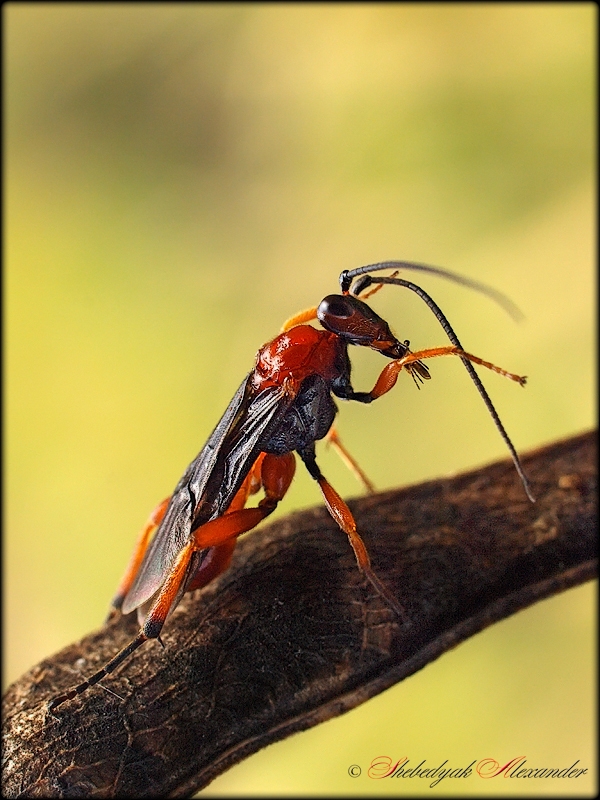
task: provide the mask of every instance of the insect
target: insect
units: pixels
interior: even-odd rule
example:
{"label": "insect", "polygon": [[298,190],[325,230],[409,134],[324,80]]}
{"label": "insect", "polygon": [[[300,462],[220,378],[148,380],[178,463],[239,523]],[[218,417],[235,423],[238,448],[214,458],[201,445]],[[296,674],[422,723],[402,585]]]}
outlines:
{"label": "insect", "polygon": [[[238,536],[253,529],[275,509],[293,482],[296,452],[319,487],[329,512],[349,540],[364,578],[407,625],[403,607],[372,570],[368,553],[349,508],[322,473],[316,461],[315,442],[328,436],[357,471],[358,467],[338,439],[332,424],[338,410],[333,398],[370,404],[393,388],[403,368],[417,384],[431,378],[425,359],[453,354],[462,360],[509,450],[528,497],[534,500],[517,454],[472,363],[476,363],[523,385],[526,380],[464,351],[452,327],[431,297],[419,286],[397,276],[400,268],[438,275],[485,293],[511,310],[508,300],[491,288],[442,269],[410,262],[388,261],[357,268],[340,274],[341,294],[327,295],[318,306],[291,317],[283,326],[282,332],[258,351],[254,367],[241,384],[202,450],[187,468],[171,496],[157,506],[140,535],[112,605],[113,613],[129,614],[136,609],[141,629],[135,638],[101,669],[81,684],[51,700],[50,711],[80,694],[111,673],[148,639],[159,639],[162,627],[185,593],[204,586],[228,567]],[[386,323],[364,300],[386,284],[398,285],[417,293],[432,311],[450,340],[450,345],[411,352],[408,341],[399,341]],[[389,359],[370,392],[353,390],[348,345],[369,347]],[[250,496],[262,488],[264,495],[256,507],[245,507]],[[377,275],[383,270],[395,270],[390,276]],[[307,323],[319,321],[321,330]]]}

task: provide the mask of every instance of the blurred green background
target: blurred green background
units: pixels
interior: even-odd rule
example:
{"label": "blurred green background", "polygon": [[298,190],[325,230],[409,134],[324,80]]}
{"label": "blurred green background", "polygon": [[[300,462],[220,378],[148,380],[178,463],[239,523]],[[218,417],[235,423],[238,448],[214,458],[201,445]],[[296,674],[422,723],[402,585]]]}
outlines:
{"label": "blurred green background", "polygon": [[[6,459],[4,678],[8,683],[41,659],[100,625],[135,538],[148,513],[172,488],[228,403],[260,345],[273,336],[285,318],[336,290],[339,271],[383,259],[402,258],[442,265],[503,290],[523,309],[527,321],[517,326],[488,299],[434,278],[418,280],[440,303],[467,349],[530,378],[526,391],[491,374],[483,376],[507,428],[520,451],[587,429],[595,423],[594,276],[594,78],[596,9],[594,5],[5,5],[5,293]],[[383,794],[429,792],[427,782],[411,781],[410,787],[347,777],[350,764],[367,765],[377,755],[465,765],[473,759],[527,757],[529,766],[568,766],[578,758],[590,775],[575,781],[444,781],[443,794],[593,794],[595,785],[594,593],[589,585],[542,603],[484,632],[403,683],[341,718],[264,750],[215,781],[204,794]],[[507,454],[461,364],[450,359],[430,365],[434,379],[418,393],[408,378],[374,407],[343,407],[339,433],[380,489],[471,468]],[[373,304],[416,349],[445,343],[441,329],[418,298],[388,287]],[[315,486],[301,471],[279,513],[320,502]],[[361,491],[332,453],[321,453],[322,468],[343,495]],[[367,388],[382,365],[374,353],[356,353],[356,387]]]}

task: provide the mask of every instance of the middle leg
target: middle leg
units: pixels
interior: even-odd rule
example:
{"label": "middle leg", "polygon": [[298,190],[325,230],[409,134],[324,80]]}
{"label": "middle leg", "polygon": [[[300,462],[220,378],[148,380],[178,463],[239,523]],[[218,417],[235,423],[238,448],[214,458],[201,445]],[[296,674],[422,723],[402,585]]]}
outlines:
{"label": "middle leg", "polygon": [[345,502],[322,474],[317,464],[313,446],[298,452],[310,474],[318,483],[322,493],[329,512],[342,531],[347,535],[354,552],[359,568],[377,592],[402,620],[406,624],[408,619],[404,610],[390,591],[377,576],[372,568],[369,553],[359,533],[352,513]]}

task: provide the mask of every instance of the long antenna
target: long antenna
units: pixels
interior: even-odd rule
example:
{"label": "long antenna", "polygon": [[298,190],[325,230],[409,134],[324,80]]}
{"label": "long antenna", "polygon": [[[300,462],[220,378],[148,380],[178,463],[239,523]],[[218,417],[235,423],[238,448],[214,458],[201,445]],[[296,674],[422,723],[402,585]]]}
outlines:
{"label": "long antenna", "polygon": [[[343,293],[349,292],[351,283],[355,277],[372,272],[376,272],[387,269],[404,269],[423,272],[439,276],[484,294],[496,302],[516,321],[520,321],[524,318],[523,314],[510,298],[492,287],[480,282],[466,278],[454,272],[435,266],[406,261],[387,261],[364,266],[351,270],[346,270],[342,272],[339,279]],[[364,289],[369,283],[382,281],[373,279],[361,285],[360,290]]]}
{"label": "long antenna", "polygon": [[[419,286],[402,278],[392,277],[372,277],[366,273],[391,268],[403,268],[432,273],[485,293],[497,301],[511,313],[510,308],[517,309],[505,296],[485,285],[474,282],[440,268],[409,262],[389,261],[342,272],[340,279],[341,290],[347,293],[354,278],[363,274],[366,278],[360,281],[360,292],[372,283],[398,285],[409,289],[417,294],[427,305],[433,313],[453,345],[460,349],[464,350],[457,336],[449,322],[435,301]],[[535,502],[528,480],[524,472],[517,452],[501,421],[489,396],[471,362],[467,359],[461,356],[462,361],[485,404],[497,428],[509,451],[526,493],[531,502]]]}

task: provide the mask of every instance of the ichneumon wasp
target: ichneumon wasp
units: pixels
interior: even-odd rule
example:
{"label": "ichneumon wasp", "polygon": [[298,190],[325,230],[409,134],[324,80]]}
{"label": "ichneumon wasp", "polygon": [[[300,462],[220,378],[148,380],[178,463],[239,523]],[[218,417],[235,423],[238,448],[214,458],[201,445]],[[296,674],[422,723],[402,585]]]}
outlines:
{"label": "ichneumon wasp", "polygon": [[[109,674],[147,640],[159,638],[162,627],[184,593],[203,587],[228,567],[239,535],[255,528],[283,499],[294,477],[296,452],[312,477],[318,484],[329,512],[349,540],[363,575],[406,625],[408,621],[399,602],[373,572],[368,554],[349,508],[321,472],[316,460],[315,441],[328,437],[348,463],[366,481],[359,468],[338,438],[333,425],[338,410],[333,398],[370,404],[393,388],[402,369],[418,383],[431,378],[426,359],[449,355],[460,357],[508,448],[529,500],[534,500],[518,456],[473,365],[479,364],[524,386],[525,380],[465,351],[452,327],[433,299],[420,286],[397,276],[400,269],[435,274],[486,294],[511,311],[515,309],[505,297],[487,286],[439,268],[410,262],[388,261],[345,271],[340,275],[341,294],[328,295],[316,306],[294,316],[285,323],[280,334],[258,351],[254,368],[244,379],[200,453],[187,468],[171,496],[157,506],[140,535],[112,605],[114,613],[128,614],[136,610],[141,629],[135,638],[109,662],[87,680],[51,700],[50,711],[83,692]],[[364,301],[387,283],[414,291],[434,314],[450,341],[450,345],[411,352],[408,342],[397,339],[386,322]],[[389,359],[370,392],[353,390],[348,345],[368,347]],[[245,507],[250,496],[262,489],[265,494],[256,507]],[[394,270],[391,276],[378,275],[382,270]],[[319,321],[321,329],[307,323]]]}

